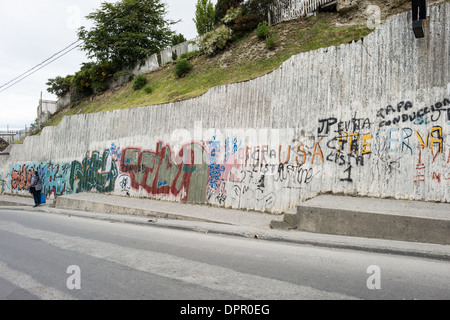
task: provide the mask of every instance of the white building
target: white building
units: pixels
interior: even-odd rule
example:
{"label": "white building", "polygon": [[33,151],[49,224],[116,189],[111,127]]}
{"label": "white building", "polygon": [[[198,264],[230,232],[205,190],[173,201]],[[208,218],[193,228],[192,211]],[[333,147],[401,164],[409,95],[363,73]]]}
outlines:
{"label": "white building", "polygon": [[40,127],[47,122],[50,117],[57,111],[57,101],[45,100],[42,99],[42,96],[40,100],[39,99],[39,104],[37,108],[37,123],[38,127]]}

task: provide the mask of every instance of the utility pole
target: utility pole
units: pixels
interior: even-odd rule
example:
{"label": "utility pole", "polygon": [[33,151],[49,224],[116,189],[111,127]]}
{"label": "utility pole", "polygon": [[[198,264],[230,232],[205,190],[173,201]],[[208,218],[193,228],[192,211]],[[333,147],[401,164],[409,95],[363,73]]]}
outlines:
{"label": "utility pole", "polygon": [[39,104],[37,114],[37,122],[38,128],[40,128],[42,123],[41,122],[42,106],[42,92],[41,90]]}

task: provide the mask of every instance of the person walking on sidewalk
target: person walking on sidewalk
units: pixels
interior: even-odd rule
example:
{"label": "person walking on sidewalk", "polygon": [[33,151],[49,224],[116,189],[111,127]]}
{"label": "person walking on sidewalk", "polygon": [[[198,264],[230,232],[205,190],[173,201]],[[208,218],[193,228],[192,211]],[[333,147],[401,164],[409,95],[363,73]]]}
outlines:
{"label": "person walking on sidewalk", "polygon": [[29,192],[33,194],[35,204],[34,207],[36,207],[40,205],[41,204],[41,200],[42,182],[36,170],[32,169],[32,176],[31,181],[27,188],[26,188]]}

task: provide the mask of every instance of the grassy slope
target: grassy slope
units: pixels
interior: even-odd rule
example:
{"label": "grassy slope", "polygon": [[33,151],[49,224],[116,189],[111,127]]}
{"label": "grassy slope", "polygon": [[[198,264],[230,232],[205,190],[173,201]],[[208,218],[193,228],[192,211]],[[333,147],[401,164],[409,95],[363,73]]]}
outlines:
{"label": "grassy slope", "polygon": [[316,16],[291,21],[278,24],[272,27],[277,39],[277,47],[273,50],[268,50],[263,41],[259,41],[255,35],[251,34],[233,43],[223,52],[213,57],[208,57],[202,54],[191,57],[190,60],[193,65],[193,71],[183,78],[179,79],[174,76],[174,64],[167,65],[157,70],[144,74],[153,90],[150,94],[143,90],[133,91],[131,82],[121,87],[113,89],[81,102],[77,105],[66,109],[53,116],[47,124],[47,126],[57,125],[65,115],[99,112],[161,104],[197,97],[213,87],[252,79],[273,71],[293,55],[323,47],[335,46],[360,39],[373,31],[364,26],[357,26],[335,27],[336,13],[321,13]]}

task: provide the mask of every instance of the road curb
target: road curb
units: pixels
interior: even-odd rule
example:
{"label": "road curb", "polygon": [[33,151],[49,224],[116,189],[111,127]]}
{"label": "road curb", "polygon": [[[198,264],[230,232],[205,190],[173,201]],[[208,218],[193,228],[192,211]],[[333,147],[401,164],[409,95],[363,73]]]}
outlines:
{"label": "road curb", "polygon": [[[369,253],[375,253],[397,255],[445,261],[450,261],[450,247],[441,245],[409,242],[403,242],[354,237],[346,237],[315,234],[310,234],[306,235],[302,232],[294,230],[287,231],[271,229],[262,229],[223,224],[212,222],[170,219],[153,219],[149,216],[133,216],[118,214],[113,214],[98,212],[86,212],[75,210],[71,210],[47,207],[49,206],[35,208],[23,206],[12,206],[10,207],[0,207],[12,210],[35,211],[45,213],[62,215],[108,221],[112,223],[123,223],[146,226],[196,232],[239,237],[256,240],[270,241],[335,249],[363,251]],[[418,248],[418,246],[425,246],[429,250]],[[369,241],[373,244],[364,243]],[[323,238],[329,238],[325,241]],[[440,247],[445,247],[440,250]]]}

